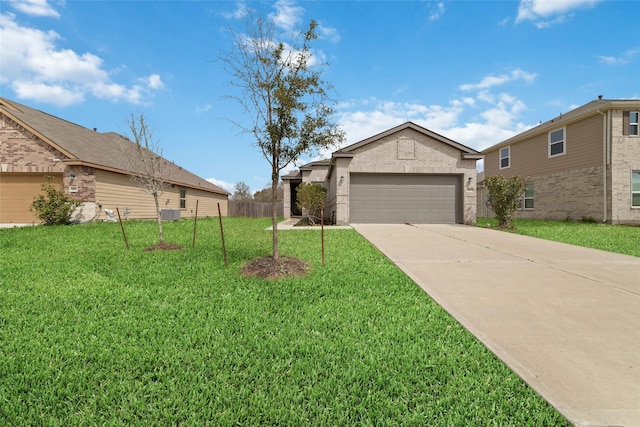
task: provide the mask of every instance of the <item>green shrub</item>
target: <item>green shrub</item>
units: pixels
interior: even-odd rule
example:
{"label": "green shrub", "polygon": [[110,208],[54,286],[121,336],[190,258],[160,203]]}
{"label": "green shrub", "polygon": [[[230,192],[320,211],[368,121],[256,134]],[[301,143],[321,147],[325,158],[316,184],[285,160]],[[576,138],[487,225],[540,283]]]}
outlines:
{"label": "green shrub", "polygon": [[64,193],[64,189],[62,185],[57,188],[52,185],[51,181],[52,177],[46,176],[47,182],[41,186],[42,190],[45,194],[42,194],[35,198],[30,209],[46,225],[52,225],[67,224],[70,222],[71,216],[75,208],[81,205],[81,202],[68,196]]}
{"label": "green shrub", "polygon": [[485,179],[485,183],[488,189],[491,206],[495,214],[501,228],[509,228],[514,215],[518,208],[518,203],[522,196],[526,187],[527,179],[518,176],[508,177],[501,175],[494,175]]}
{"label": "green shrub", "polygon": [[316,221],[320,219],[319,212],[320,214],[320,208],[324,207],[325,201],[326,189],[318,184],[302,183],[297,188],[297,205],[308,219],[310,225],[314,225]]}

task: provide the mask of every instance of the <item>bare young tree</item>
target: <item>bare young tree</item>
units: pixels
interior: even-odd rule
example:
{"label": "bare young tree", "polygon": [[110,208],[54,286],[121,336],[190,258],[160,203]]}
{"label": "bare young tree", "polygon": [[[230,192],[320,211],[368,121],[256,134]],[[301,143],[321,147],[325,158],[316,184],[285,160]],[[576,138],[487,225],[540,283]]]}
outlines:
{"label": "bare young tree", "polygon": [[160,245],[164,242],[159,199],[162,194],[170,176],[171,164],[162,157],[162,150],[159,141],[155,139],[153,131],[148,124],[145,116],[141,113],[137,118],[133,113],[125,119],[130,135],[126,135],[129,140],[124,140],[121,145],[124,164],[126,165],[132,181],[136,183],[141,189],[152,196],[154,200]]}
{"label": "bare young tree", "polygon": [[311,21],[307,30],[296,35],[290,45],[276,39],[275,22],[249,12],[244,33],[232,30],[233,48],[219,57],[231,78],[230,85],[240,90],[238,94],[228,96],[243,107],[250,117],[249,123],[234,121],[240,130],[253,135],[257,145],[271,166],[271,189],[273,244],[273,258],[277,262],[279,257],[277,223],[277,191],[280,172],[288,165],[298,159],[301,154],[339,144],[344,138],[344,133],[333,121],[334,110],[328,92],[331,86],[321,79],[323,64],[319,64],[310,47],[311,42],[317,38],[317,22]]}
{"label": "bare young tree", "polygon": [[249,186],[243,181],[238,181],[234,186],[234,192],[232,196],[231,195],[231,200],[238,201],[244,201],[251,200],[252,197]]}

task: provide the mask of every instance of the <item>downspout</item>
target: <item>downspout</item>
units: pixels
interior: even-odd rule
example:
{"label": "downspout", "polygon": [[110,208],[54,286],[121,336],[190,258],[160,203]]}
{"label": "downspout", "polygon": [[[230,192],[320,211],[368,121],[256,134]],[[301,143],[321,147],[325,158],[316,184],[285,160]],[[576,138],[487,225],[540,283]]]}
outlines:
{"label": "downspout", "polygon": [[607,188],[607,157],[608,133],[607,120],[608,114],[603,113],[599,107],[596,111],[603,116],[603,127],[602,131],[603,139],[603,203],[603,218],[602,222],[606,223],[608,219],[608,211]]}

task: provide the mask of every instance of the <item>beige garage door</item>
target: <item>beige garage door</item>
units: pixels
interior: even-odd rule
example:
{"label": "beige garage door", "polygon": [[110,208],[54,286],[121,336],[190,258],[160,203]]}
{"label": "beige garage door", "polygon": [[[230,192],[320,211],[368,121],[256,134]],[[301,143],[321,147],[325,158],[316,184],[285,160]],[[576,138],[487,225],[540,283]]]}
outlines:
{"label": "beige garage door", "polygon": [[450,224],[460,222],[459,184],[460,178],[456,175],[415,175],[393,174],[352,174],[350,185],[350,223],[445,223]]}
{"label": "beige garage door", "polygon": [[45,175],[54,176],[53,182],[56,186],[62,183],[62,174],[38,174],[16,173],[0,173],[0,223],[38,223],[41,221],[30,211],[30,207],[35,197],[41,194],[41,185],[46,182]]}

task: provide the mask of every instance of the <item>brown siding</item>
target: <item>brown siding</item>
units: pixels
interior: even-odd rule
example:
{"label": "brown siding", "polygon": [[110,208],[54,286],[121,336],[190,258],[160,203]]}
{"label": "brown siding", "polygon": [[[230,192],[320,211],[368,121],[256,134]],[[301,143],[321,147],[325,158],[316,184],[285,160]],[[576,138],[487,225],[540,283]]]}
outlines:
{"label": "brown siding", "polygon": [[[485,177],[500,174],[507,176],[519,175],[524,177],[551,174],[557,172],[600,166],[602,165],[602,145],[603,137],[602,132],[603,120],[601,115],[595,115],[581,121],[566,126],[565,143],[565,155],[548,158],[548,132],[533,137],[528,140],[511,145],[511,152],[510,167],[499,171],[499,149],[488,153],[485,158]],[[561,126],[552,130],[560,130]]]}
{"label": "brown siding", "polygon": [[[129,219],[148,219],[156,217],[153,197],[145,192],[130,180],[129,176],[104,171],[96,170],[96,202],[102,205],[102,216],[105,208],[115,211],[118,207],[122,216],[126,207],[130,210]],[[227,216],[227,196],[189,188],[186,188],[187,192],[186,208],[181,209],[181,217],[195,217],[196,201],[198,201],[198,217],[218,216],[217,203],[220,203],[221,214]],[[179,209],[180,196],[179,192],[182,187],[169,185],[160,197],[160,209]]]}
{"label": "brown siding", "polygon": [[[198,217],[207,217],[218,216],[218,202],[220,205],[221,216],[227,216],[228,208],[228,198],[224,195],[206,192],[205,191],[187,188],[187,195],[186,208],[181,210],[181,217],[194,217],[197,203],[198,211]],[[172,207],[174,197],[179,204],[179,191],[177,187],[167,189],[164,194],[165,200],[170,198]]]}

